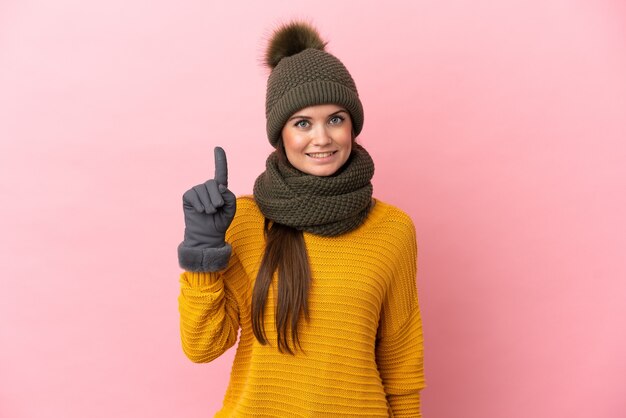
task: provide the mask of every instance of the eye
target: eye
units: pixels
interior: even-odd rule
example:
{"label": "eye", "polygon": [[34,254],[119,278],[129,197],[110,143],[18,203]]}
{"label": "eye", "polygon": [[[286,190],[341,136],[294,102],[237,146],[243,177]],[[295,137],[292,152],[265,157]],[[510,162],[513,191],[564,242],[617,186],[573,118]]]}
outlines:
{"label": "eye", "polygon": [[310,122],[307,120],[299,120],[293,125],[299,128],[306,128],[310,126]]}
{"label": "eye", "polygon": [[339,116],[337,115],[330,118],[329,123],[332,125],[336,125],[341,124],[344,120],[345,119],[341,116]]}

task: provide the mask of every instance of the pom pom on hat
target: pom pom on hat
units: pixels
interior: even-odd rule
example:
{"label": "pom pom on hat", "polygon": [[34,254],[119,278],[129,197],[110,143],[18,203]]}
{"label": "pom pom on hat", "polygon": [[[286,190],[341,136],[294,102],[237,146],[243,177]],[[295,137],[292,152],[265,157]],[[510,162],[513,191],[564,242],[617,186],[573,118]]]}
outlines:
{"label": "pom pom on hat", "polygon": [[283,25],[275,30],[269,42],[265,55],[265,65],[271,69],[275,68],[282,59],[296,54],[310,48],[317,49],[323,51],[327,43],[322,40],[317,30],[310,24],[303,22],[294,21]]}

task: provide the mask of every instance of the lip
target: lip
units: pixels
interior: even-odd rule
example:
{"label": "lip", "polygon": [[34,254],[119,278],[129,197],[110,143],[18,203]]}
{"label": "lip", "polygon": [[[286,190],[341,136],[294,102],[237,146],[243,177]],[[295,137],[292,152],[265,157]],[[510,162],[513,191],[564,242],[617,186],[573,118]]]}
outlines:
{"label": "lip", "polygon": [[336,149],[335,151],[324,151],[327,152],[333,152],[330,156],[322,158],[315,158],[308,154],[312,154],[321,153],[323,152],[308,153],[304,154],[313,161],[321,163],[332,161],[335,157],[337,153]]}

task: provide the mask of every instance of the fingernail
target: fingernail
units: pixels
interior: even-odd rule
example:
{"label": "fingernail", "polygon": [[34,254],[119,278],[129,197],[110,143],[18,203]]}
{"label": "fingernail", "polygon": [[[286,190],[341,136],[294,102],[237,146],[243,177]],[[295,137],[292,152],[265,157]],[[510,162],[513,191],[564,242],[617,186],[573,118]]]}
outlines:
{"label": "fingernail", "polygon": [[221,193],[222,193],[228,188],[224,185],[219,185],[218,188]]}

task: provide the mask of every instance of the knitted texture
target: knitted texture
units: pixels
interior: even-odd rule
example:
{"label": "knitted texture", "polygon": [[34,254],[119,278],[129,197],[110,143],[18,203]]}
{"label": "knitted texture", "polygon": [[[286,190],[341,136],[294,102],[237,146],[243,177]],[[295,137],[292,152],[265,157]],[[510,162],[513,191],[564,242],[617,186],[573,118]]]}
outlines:
{"label": "knitted texture", "polygon": [[374,163],[367,151],[355,142],[350,157],[337,173],[331,176],[317,176],[306,174],[287,164],[281,163],[276,150],[269,156],[266,163],[266,171],[257,178],[254,187],[254,196],[264,216],[273,221],[304,231],[327,236],[335,236],[349,231],[357,227],[364,221],[370,207],[373,188],[371,182],[374,172]]}
{"label": "knitted texture", "polygon": [[272,146],[276,147],[286,121],[297,111],[306,107],[322,104],[336,104],[345,107],[351,116],[355,136],[359,134],[363,125],[364,118],[362,105],[360,101],[355,83],[343,63],[330,53],[317,49],[309,48],[297,54],[283,58],[273,70],[268,79],[266,97],[266,126],[268,138]]}
{"label": "knitted texture", "polygon": [[180,277],[181,291],[179,299],[180,323],[183,350],[193,362],[210,362],[236,343],[240,331],[239,342],[223,406],[215,417],[420,417],[420,390],[424,387],[422,330],[416,285],[417,248],[413,223],[403,211],[378,200],[363,224],[351,232],[332,238],[306,233],[304,237],[311,264],[310,319],[299,323],[302,350],[293,355],[280,353],[276,347],[275,312],[276,286],[270,286],[264,320],[269,344],[261,345],[254,336],[251,324],[251,294],[264,248],[263,225],[264,217],[251,197],[239,197],[237,214],[227,233],[227,241],[232,244],[233,254],[227,268],[220,272],[183,272]]}

